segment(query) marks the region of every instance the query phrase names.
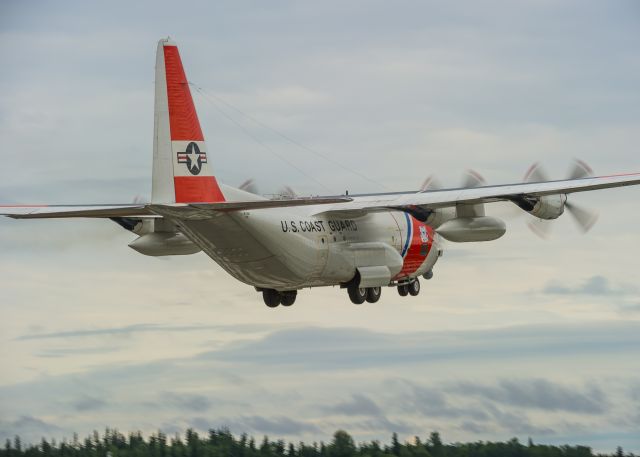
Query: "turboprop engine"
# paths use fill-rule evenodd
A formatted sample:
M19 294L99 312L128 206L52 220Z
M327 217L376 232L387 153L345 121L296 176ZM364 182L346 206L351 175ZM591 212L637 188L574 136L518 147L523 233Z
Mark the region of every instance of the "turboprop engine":
M180 232L151 232L141 236L129 244L131 248L142 254L150 256L185 255L193 254L199 252L201 249Z
M552 195L533 198L529 197L519 197L513 199L514 203L519 207L530 214L540 219L549 220L556 219L564 213L565 205L567 201L567 196L563 194L558 194L556 195Z
M139 237L127 245L141 254L151 256L187 255L196 253L202 250L187 238L184 234L178 232L174 226L160 219L153 220L149 219L144 220L136 218L110 218L116 223Z
M450 208L435 209L432 219L427 221L435 226L438 234L450 242L476 242L491 241L499 238L506 233L506 225L502 220L494 217L486 216L483 204L465 204ZM484 177L472 170L468 170L463 179L462 188L480 187L486 184ZM434 183L433 178L428 178L423 184L423 191L432 189L437 190L440 186Z
M589 230L597 220L597 214L570 201L566 194L553 194L539 197L527 196L514 196L510 200L520 208L536 218L529 221L527 225L534 233L542 238L547 238L550 228L550 220L556 219L562 215L566 209L576 222L581 231L585 232ZM593 174L591 168L584 162L576 159L569 171L567 179L571 180L587 178ZM548 181L547 175L539 164L534 164L529 169L524 178L524 182L541 182Z
M474 216L472 217L459 217L450 220L444 223L437 229L437 233L449 241L456 242L474 242L491 241L499 238L505 234L506 230L506 226L504 222L498 218L486 216Z

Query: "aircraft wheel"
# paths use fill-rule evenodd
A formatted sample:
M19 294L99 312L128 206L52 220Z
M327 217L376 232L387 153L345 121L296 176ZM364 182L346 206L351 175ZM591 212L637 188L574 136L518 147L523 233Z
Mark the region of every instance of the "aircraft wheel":
M295 290L293 291L287 291L282 293L281 295L280 304L287 307L292 305L295 303L297 295L297 291Z
M424 279L428 280L432 279L434 274L433 271L434 270L430 270L424 274L423 277Z
M367 297L367 289L358 287L357 285L353 284L347 288L349 296L353 304L363 304Z
M416 278L415 280L411 282L408 286L409 294L413 296L417 296L420 292L420 283L418 279Z
M281 294L277 291L273 289L263 289L263 298L264 302L268 307L273 308L277 307L281 301Z
M407 296L409 292L409 288L407 284L397 285L397 289L400 296Z
M370 287L372 288L367 288L366 297L366 301L369 303L374 303L378 302L381 296L381 287Z

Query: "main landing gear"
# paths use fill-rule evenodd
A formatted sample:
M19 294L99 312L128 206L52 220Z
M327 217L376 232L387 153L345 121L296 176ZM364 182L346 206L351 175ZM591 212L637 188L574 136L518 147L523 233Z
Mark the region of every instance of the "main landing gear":
M280 305L288 307L294 304L296 300L297 296L297 290L280 292L274 289L263 289L262 291L264 303L270 308L274 308Z
M361 304L366 301L369 303L375 303L380 300L381 294L381 287L360 288L357 284L353 283L347 286L348 294L353 304Z

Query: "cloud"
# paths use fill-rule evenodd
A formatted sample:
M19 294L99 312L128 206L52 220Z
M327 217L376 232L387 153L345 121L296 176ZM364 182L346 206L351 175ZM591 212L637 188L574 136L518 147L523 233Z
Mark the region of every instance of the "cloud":
M257 415L251 416L244 416L234 419L223 421L230 429L242 431L251 431L255 433L282 435L298 435L309 432L317 432L321 430L315 425L304 421L296 420L282 416L268 417ZM198 423L203 426L207 421L199 420Z
M342 414L349 416L365 415L366 416L378 416L382 414L381 410L375 402L363 394L353 394L351 399L344 401L332 406L326 407L325 410L330 413Z
M463 382L451 387L449 391L461 396L483 398L505 405L539 409L547 411L562 411L591 414L601 414L606 413L610 405L606 395L599 387L592 385L580 389L575 386L567 386L544 379L521 379L519 380L502 380L496 385L489 385L470 382Z
M487 433L490 429L485 425L472 421L465 420L460 424L460 428L465 431L472 433L477 434Z
M622 296L639 293L639 289L631 285L625 285L613 286L607 278L597 275L586 279L583 283L573 287L565 285L556 281L549 282L542 290L543 294L556 295L581 295L604 296Z
M516 434L539 435L550 435L558 433L552 427L546 426L538 426L533 424L524 412L520 411L504 411L498 408L494 405L488 404L490 405L486 405L487 410L495 421L502 429Z
M637 304L620 304L619 307L620 312L624 314L636 314L640 313L640 303L635 303Z
M91 396L87 395L83 395L72 403L73 408L79 412L83 412L94 411L102 409L107 406L107 402L101 399Z
M422 432L419 426L400 420L391 420L382 414L381 416L371 418L364 421L353 423L348 423L344 424L343 428L348 428L353 427L358 429L362 429L374 432L379 435L387 435L393 432L401 433L405 434Z
M430 417L451 418L456 419L460 418L473 419L483 421L488 419L489 417L483 410L475 405L469 404L462 406L453 406L445 393L446 389L434 386L423 386L405 379L393 381L392 384L399 388L399 395L398 402L405 411L417 412L426 417Z
M291 436L308 439L339 427L358 431L360 437L382 438L392 431L415 435L428 427L459 433L486 430L492 433L550 434L552 429L563 430L563 420L553 418L543 423L535 422L537 412L565 412L609 421L611 414L621 412L620 397L609 395L596 385L564 384L542 378L493 379L499 372L477 372L483 382L472 379L464 368L480 355L484 364L492 364L491 359L510 368L516 360L535 364L540 338L553 344L542 349L545 355L544 367L554 366L555 348L575 347L569 354L583 349L586 334L602 353L588 356L590 360L602 360L612 353L621 354L616 343L627 340L632 332L637 341L637 328L633 323L614 325L600 323L596 326L559 326L541 329L536 326L463 332L420 332L397 334L350 329L327 329L303 327L276 331L254 339L221 346L204 354L133 364L115 363L88 368L85 372L59 376L46 376L28 383L0 387L0 401L8 417L17 417L26 410L34 417L54 417L66 424L78 411L99 417L98 411L109 410L109 417L120 417L113 425L124 430L134 427L149 431L159 428L181 430L189 426L204 430L212 426L227 426L235 432ZM80 434L104 425L88 423L78 427ZM403 378L386 379L390 371L405 373ZM105 399L118 397L118 403L106 403ZM246 383L238 384L237 377L244 377ZM440 379L425 382L432 375ZM335 402L336 394L344 399Z
M20 436L24 443L31 443L38 442L44 436L51 437L53 434L60 435L64 430L56 425L42 420L36 417L25 415L12 422L4 421L0 421L0 437L7 438L12 438L16 435Z
M257 340L232 343L218 350L200 354L200 358L253 366L257 365L270 367L293 366L310 370L339 370L445 361L475 360L480 356L486 359L499 358L534 353L551 352L555 355L590 353L595 349L599 351L631 351L633 346L640 343L640 335L634 322L617 321L599 325L591 324L523 326L484 330L434 332L414 332L401 335L394 335L357 328L329 328L307 327L277 331ZM584 342L588 335L588 343Z
M212 401L207 396L199 394L178 393L172 392L168 392L161 394L162 401L165 402L179 410L190 412L203 412L209 410L212 405Z
M103 354L111 353L122 349L121 347L113 346L107 346L103 347L76 347L54 348L50 347L35 353L36 357L49 358L60 358L74 355Z
M55 339L78 338L101 336L128 336L140 333L161 333L163 334L171 332L191 332L215 330L223 330L232 331L237 333L250 332L267 329L269 326L259 325L242 325L232 326L210 325L195 324L191 325L171 325L147 323L141 323L118 327L104 328L81 330L74 330L46 333L28 334L17 337L16 340L36 340Z
M325 407L320 407L320 410L330 415L342 415L350 418L355 417L366 417L366 419L354 422L350 420L343 425L338 425L343 428L355 427L355 428L387 434L391 432L408 433L415 430L417 427L409 425L403 421L393 420L389 419L380 406L369 397L360 393L353 393L350 399L336 404Z

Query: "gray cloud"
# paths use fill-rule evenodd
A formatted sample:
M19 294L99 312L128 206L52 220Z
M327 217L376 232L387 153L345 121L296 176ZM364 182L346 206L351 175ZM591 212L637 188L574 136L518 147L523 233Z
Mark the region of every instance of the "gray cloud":
M485 407L492 417L500 427L511 432L511 433L533 435L552 435L557 433L554 429L548 426L538 426L532 423L525 413L521 411L504 411L494 405L486 404Z
M33 416L66 417L76 411L99 411L107 407L111 415L123 410L119 404L103 404L100 400L115 396L137 406L138 412L118 427L123 428L149 422L149 429L166 428L174 420L176 429L193 426L203 430L211 426L228 426L236 432L266 433L278 435L297 436L328 432L336 427L355 428L372 437L385 437L392 431L409 434L420 433L424 427L441 424L450 431L453 423L460 430L548 435L553 427L549 424L538 424L529 420L528 413L536 410L598 415L607 420L606 414L622 407L596 386L565 385L542 379L529 379L476 382L457 379L427 384L415 380L436 368L440 374L448 367L463 364L481 352L485 363L493 357L503 363L537 354L537 343L541 337L562 349L584 341L587 334L606 359L608 352L619 354L618 342L627 340L636 327L627 324L547 328L543 333L538 327L464 332L422 332L398 335L350 329L303 328L278 331L250 342L231 344L199 356L128 365L112 364L70 375L45 377L28 383L0 387L0 402L10 418L19 411L30 411ZM389 367L406 373L415 372L417 377L382 382L376 373ZM336 374L341 380L346 373L362 390L355 390L334 380ZM330 404L341 389L350 389L346 400ZM246 365L245 352L259 351L253 356L264 360ZM317 399L311 409L307 399L309 393L332 406L323 408ZM299 385L293 379L316 379L321 384ZM277 415L269 414L275 401L280 404ZM325 352L343 354L338 359L326 358ZM189 386L188 392L175 391L174 386ZM238 376L252 381L238 385ZM242 363L229 364L235 357L241 357ZM318 396L319 385L328 392ZM427 356L421 352L426 346L431 352ZM496 349L509 346L510 351ZM357 364L364 357L366 364Z
M173 325L163 325L147 323L140 323L127 326L86 330L77 330L58 332L34 334L23 335L17 338L17 340L32 340L85 337L100 336L106 335L109 336L128 336L137 333L141 333L158 332L162 333L173 332L184 332L210 330L217 327L212 326L198 325L189 325L185 326Z
M388 435L393 432L404 434L415 433L419 433L423 431L414 424L410 424L405 421L399 420L391 420L382 414L381 416L375 417L353 424L345 424L344 427L354 426L359 429L363 429L375 432L381 435Z
M465 420L460 424L460 428L465 431L476 434L483 434L488 432L491 429L485 425L472 421Z
M145 323L139 323L126 326L105 328L89 329L83 329L46 333L34 333L18 336L15 340L37 340L79 338L99 336L129 336L141 333L194 332L216 330L235 333L249 333L262 332L274 327L273 325L265 324L215 325L205 325L201 324L185 325L176 325ZM90 351L95 350L91 348L68 348L69 353L75 350L81 352L85 350ZM65 349L58 350L64 353Z
M575 354L593 351L630 351L634 344L640 344L640 335L634 322L619 321L606 326L589 324L562 326L523 326L483 331L447 332L418 332L402 335L392 335L355 328L324 328L308 327L274 332L259 340L231 344L219 350L204 353L200 357L213 360L274 367L288 365L314 370L340 370L379 366L474 359L480 355L486 359L537 352L560 354ZM458 342L460 338L465 340L464 349ZM585 343L585 335L590 337Z
M619 309L621 313L626 314L631 314L631 315L635 314L640 313L640 303L636 303L638 304L623 304L619 305Z
M380 406L366 395L359 393L353 393L350 399L327 407L320 407L320 410L331 415L337 414L351 417L358 416L366 417L365 420L359 421L351 425L361 429L387 434L393 432L404 433L408 433L415 430L415 428L403 421L389 419ZM348 423L341 427L348 428Z
M80 412L94 411L102 409L107 406L107 402L99 398L94 397L89 395L83 395L72 403L74 409Z
M473 404L469 404L462 406L453 406L444 391L447 390L439 387L425 386L406 380L397 380L392 384L399 388L399 397L398 401L405 411L409 411L418 412L426 417L454 418L463 418L485 421L490 417L482 409Z
M251 416L242 416L237 418L224 421L222 422L232 430L241 431L245 432L250 431L254 433L281 435L298 435L309 432L318 432L321 430L315 425L306 421L296 420L284 416L268 417L257 415ZM199 420L200 425L204 425L206 421Z
M622 285L616 286L612 285L608 279L603 276L598 275L586 279L583 283L576 286L568 286L556 281L550 282L543 288L542 292L546 294L555 295L584 295L607 296L621 296L639 293L639 288L629 285Z
M210 409L212 405L212 401L207 396L198 394L192 394L171 392L167 392L161 395L162 401L165 402L179 410L190 412L197 412L201 413Z
M76 347L54 348L47 348L44 350L39 351L35 353L36 356L44 358L60 358L75 355L100 354L105 354L117 351L122 349L121 347L111 346L106 346L104 347Z
M506 405L540 409L550 411L563 411L592 414L604 414L610 406L605 394L599 387L591 385L581 389L575 386L567 386L544 379L522 379L520 380L502 380L495 386L466 382L462 382L448 389L458 395L488 399Z
M382 411L376 403L368 397L362 394L353 394L350 400L344 401L332 406L326 407L325 410L330 413L335 413L350 416L357 415L374 416L378 416L382 414Z
M59 436L64 430L56 425L42 420L36 417L30 416L22 416L16 420L11 422L7 421L0 421L0 437L7 438L13 438L14 434L20 436L24 443L32 443L37 442L43 437L49 437L55 434Z

